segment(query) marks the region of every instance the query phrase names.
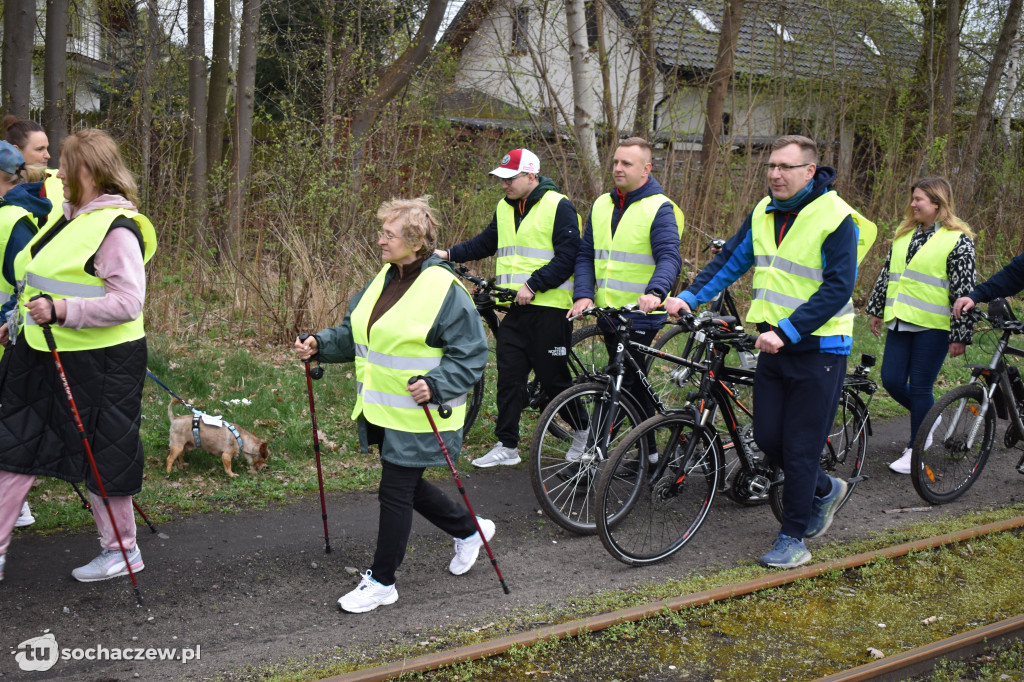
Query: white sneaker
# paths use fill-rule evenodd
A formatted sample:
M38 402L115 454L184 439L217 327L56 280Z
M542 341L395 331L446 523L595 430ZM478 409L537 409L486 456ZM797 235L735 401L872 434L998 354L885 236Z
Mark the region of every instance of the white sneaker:
M656 450L648 454L648 460L650 464L656 464L659 460L659 454Z
M889 464L889 468L895 473L909 475L911 472L911 468L912 448L907 447L904 451L901 457L895 461Z
M35 519L31 512L30 508L26 500L23 504L18 518L15 523L14 527L23 527L31 525L35 522Z
M517 448L504 447L500 441L487 453L479 458L472 460L472 464L476 467L481 468L487 468L499 465L511 466L522 462Z
M120 549L114 550L102 550L100 554L89 563L72 571L72 577L81 582L91 582L105 580L129 574ZM126 552L134 574L144 569L140 550L137 546Z
M395 603L399 597L395 585L385 586L373 579L371 570L366 570L358 586L353 590L338 599L338 605L341 610L352 613L362 613L370 611L381 605L387 605Z
M933 442L933 437L935 432L940 425L942 421L942 415L940 414L930 429L925 441L924 448L926 450L930 448Z
M480 537L481 533L477 532L465 539L454 538L455 555L449 564L449 571L454 575L462 575L469 571L476 561L483 543ZM493 538L496 528L493 521L477 517L480 527L483 531L485 537L488 542Z
M0 555L0 581L2 581L4 576L5 556L6 555Z
M580 461L585 451L589 433L588 429L574 431L572 444L565 457L566 461L573 463Z

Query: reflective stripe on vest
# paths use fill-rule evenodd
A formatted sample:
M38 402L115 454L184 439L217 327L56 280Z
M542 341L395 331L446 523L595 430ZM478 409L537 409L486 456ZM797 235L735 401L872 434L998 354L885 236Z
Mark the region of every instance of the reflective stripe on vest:
M516 228L515 224L514 207L505 200L499 202L496 209L498 240L497 258L495 266L496 284L516 291L532 276L533 272L546 265L554 258L553 241L554 223L559 203L567 197L549 189L535 202ZM555 288L536 293L530 304L569 310L572 306L573 278L571 277Z
M766 197L759 202L752 214L752 232L755 256L752 298L746 321L753 324L766 322L776 327L780 320L787 318L819 289L823 280L822 247L826 238L837 229L847 216L851 216L865 239L858 239L858 258L862 257L861 246L863 241L863 253L867 252L877 231L873 224L853 209L834 192L830 191L805 206L794 219L781 245L776 245L774 213L765 212L771 198ZM854 312L852 300L848 301L832 318L811 334L815 336L852 335Z
M613 236L611 226L615 204L610 194L606 193L599 197L592 208L591 223L595 252L594 267L596 280L595 305L602 307L619 307L634 303L645 293L656 266L650 239L651 228L658 211L666 201L671 204L676 221L679 237L683 234L684 218L681 209L663 194L656 194L632 202L621 216Z
M883 320L887 323L897 318L906 322L929 328L950 330L950 318L949 283L947 278L947 259L959 241L961 232L940 226L917 251L908 264L907 257L910 242L914 232L909 231L893 241L890 259L890 272Z
M54 299L71 298L96 299L106 295L105 282L100 278L85 271L86 266L96 253L117 217L125 217L134 221L142 235L144 247L143 262L148 262L156 250L156 235L152 223L144 216L126 209L110 208L90 212L79 216L67 224L37 252L33 254L34 245L49 231L41 229L14 261L18 281L19 323L24 325L24 337L32 348L43 351L49 350L42 330L28 313L26 303L35 295L45 293ZM111 326L75 329L55 325L51 327L57 348L64 351L87 350L108 347L145 337L144 320L141 313L137 319Z
M15 225L24 218L28 217L33 229L38 232L38 227L35 217L23 207L12 204L5 204L0 207L0 259L4 255ZM15 292L15 286L8 282L4 277L0 277L0 289L6 294L5 299Z
M369 423L403 432L424 433L432 431L429 421L407 391L408 380L414 376L424 374L440 365L444 350L427 345L426 339L434 325L455 276L443 266L431 266L422 271L405 294L367 330L370 316L383 290L386 276L392 265L386 264L367 288L350 317L355 348L357 399L352 414L353 421L363 414ZM465 418L466 394L447 402L454 412L441 424L449 431L459 430ZM437 404L431 404L429 409L437 409Z

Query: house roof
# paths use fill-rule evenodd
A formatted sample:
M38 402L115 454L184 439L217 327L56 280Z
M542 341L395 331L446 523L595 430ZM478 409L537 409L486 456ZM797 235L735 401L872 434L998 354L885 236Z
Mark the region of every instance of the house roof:
M912 67L917 55L917 42L903 24L877 0L747 0L744 6L734 65L735 72L753 76L823 77L831 79L857 77L875 80ZM656 49L660 67L666 71L677 71L683 76L706 75L712 71L716 59L724 5L723 0L657 0L658 21L655 29ZM493 0L466 0L439 42L459 52L497 2ZM639 25L641 0L603 0L629 28ZM708 30L701 22L716 29Z
M734 66L736 72L754 76L822 77L836 79L852 76L884 78L886 74L912 67L917 55L916 41L899 20L876 0L748 0L743 8ZM715 65L724 7L722 0L687 0L677 3L660 0L657 7L658 20L655 30L656 50L661 69L693 74L709 74ZM639 23L641 0L605 0L627 26L636 27Z

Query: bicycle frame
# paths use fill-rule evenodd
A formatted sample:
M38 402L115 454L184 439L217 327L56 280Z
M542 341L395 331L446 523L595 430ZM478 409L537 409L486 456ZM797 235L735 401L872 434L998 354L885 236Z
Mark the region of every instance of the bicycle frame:
M1003 328L988 365L968 365L972 370L970 384L979 384L982 380L986 383L981 410L975 418L967 440L967 448L971 447L988 410L994 405L996 417L1011 421L1019 434L1024 434L1024 421L1015 399L1004 360L1005 355L1024 358L1024 350L1010 346L1010 338L1016 331L1011 328ZM945 440L951 437L954 425L950 424L944 430L941 426L938 434ZM954 422L959 420L966 405L961 404L958 408ZM1016 465L1017 470L1024 473L1024 455Z

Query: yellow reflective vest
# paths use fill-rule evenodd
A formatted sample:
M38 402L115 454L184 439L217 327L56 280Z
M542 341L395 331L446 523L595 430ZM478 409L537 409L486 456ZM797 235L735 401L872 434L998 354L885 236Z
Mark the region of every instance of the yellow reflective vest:
M12 204L5 204L0 207L0 261L4 256L14 227L23 217L28 217L34 229L38 232L38 227L35 217L25 208ZM15 287L0 275L0 289L5 293L4 302L15 292Z
M615 200L606 192L594 204L591 214L591 224L595 253L594 267L596 280L595 305L602 307L619 307L637 302L638 298L645 294L656 265L650 241L650 231L657 212L666 201L670 203L674 212L679 236L683 234L684 218L681 209L664 194L655 194L632 202L621 216L613 236L611 228Z
M897 318L906 322L929 328L950 330L950 319L949 282L947 278L947 259L959 241L962 232L939 226L907 263L907 253L914 231L909 231L893 241L890 259L890 269L883 320L887 323Z
M427 373L440 365L443 349L427 345L426 341L453 281L460 285L457 279L445 266L431 266L422 271L405 294L368 329L369 318L384 288L386 275L392 265L386 263L364 292L350 318L355 349L355 363L357 386L357 400L351 416L354 421L362 414L368 422L381 427L405 432L422 433L431 432L432 428L421 406L417 405L406 388L410 378ZM454 426L449 431L459 430L465 420L466 394L447 403L454 412L442 423ZM434 411L438 406L432 403L429 408Z
M64 187L63 182L60 178L56 177L57 169L47 169L44 181L44 186L46 197L51 203L51 210L44 224L38 226L42 229L47 229L55 224L59 219L63 217Z
M133 220L140 230L144 243L143 261L148 263L156 249L156 234L152 224L144 215L122 208L106 208L80 215L65 225L37 250L36 245L50 231L41 229L15 260L15 271L18 282L19 321L24 327L24 337L33 349L45 351L49 350L42 330L28 313L27 302L36 295L45 293L55 300L65 298L97 299L107 295L104 280L86 271L86 266L96 253L115 219L123 217ZM143 315L136 319L113 326L71 329L55 325L51 327L57 349L63 351L89 350L108 347L145 337Z
M495 268L497 285L516 291L529 279L533 272L547 264L554 256L552 236L558 205L565 196L549 189L534 204L522 219L517 230L515 224L514 207L505 200L499 202L496 211L498 238L497 260ZM568 310L572 306L573 280L572 276L556 288L536 293L531 304Z
M753 245L755 264L751 305L748 312L747 321L754 324L764 322L776 327L782 319L787 318L819 289L823 280L822 247L826 238L837 229L848 215L852 218L862 235L869 236L872 243L877 232L876 226L842 200L836 192L829 191L802 208L795 218L780 246L775 242L774 214L765 212L771 197L766 197L759 202L751 216ZM854 315L853 303L851 299L830 320L813 332L814 336L852 335ZM858 261L871 246L868 241L863 249L858 244Z

